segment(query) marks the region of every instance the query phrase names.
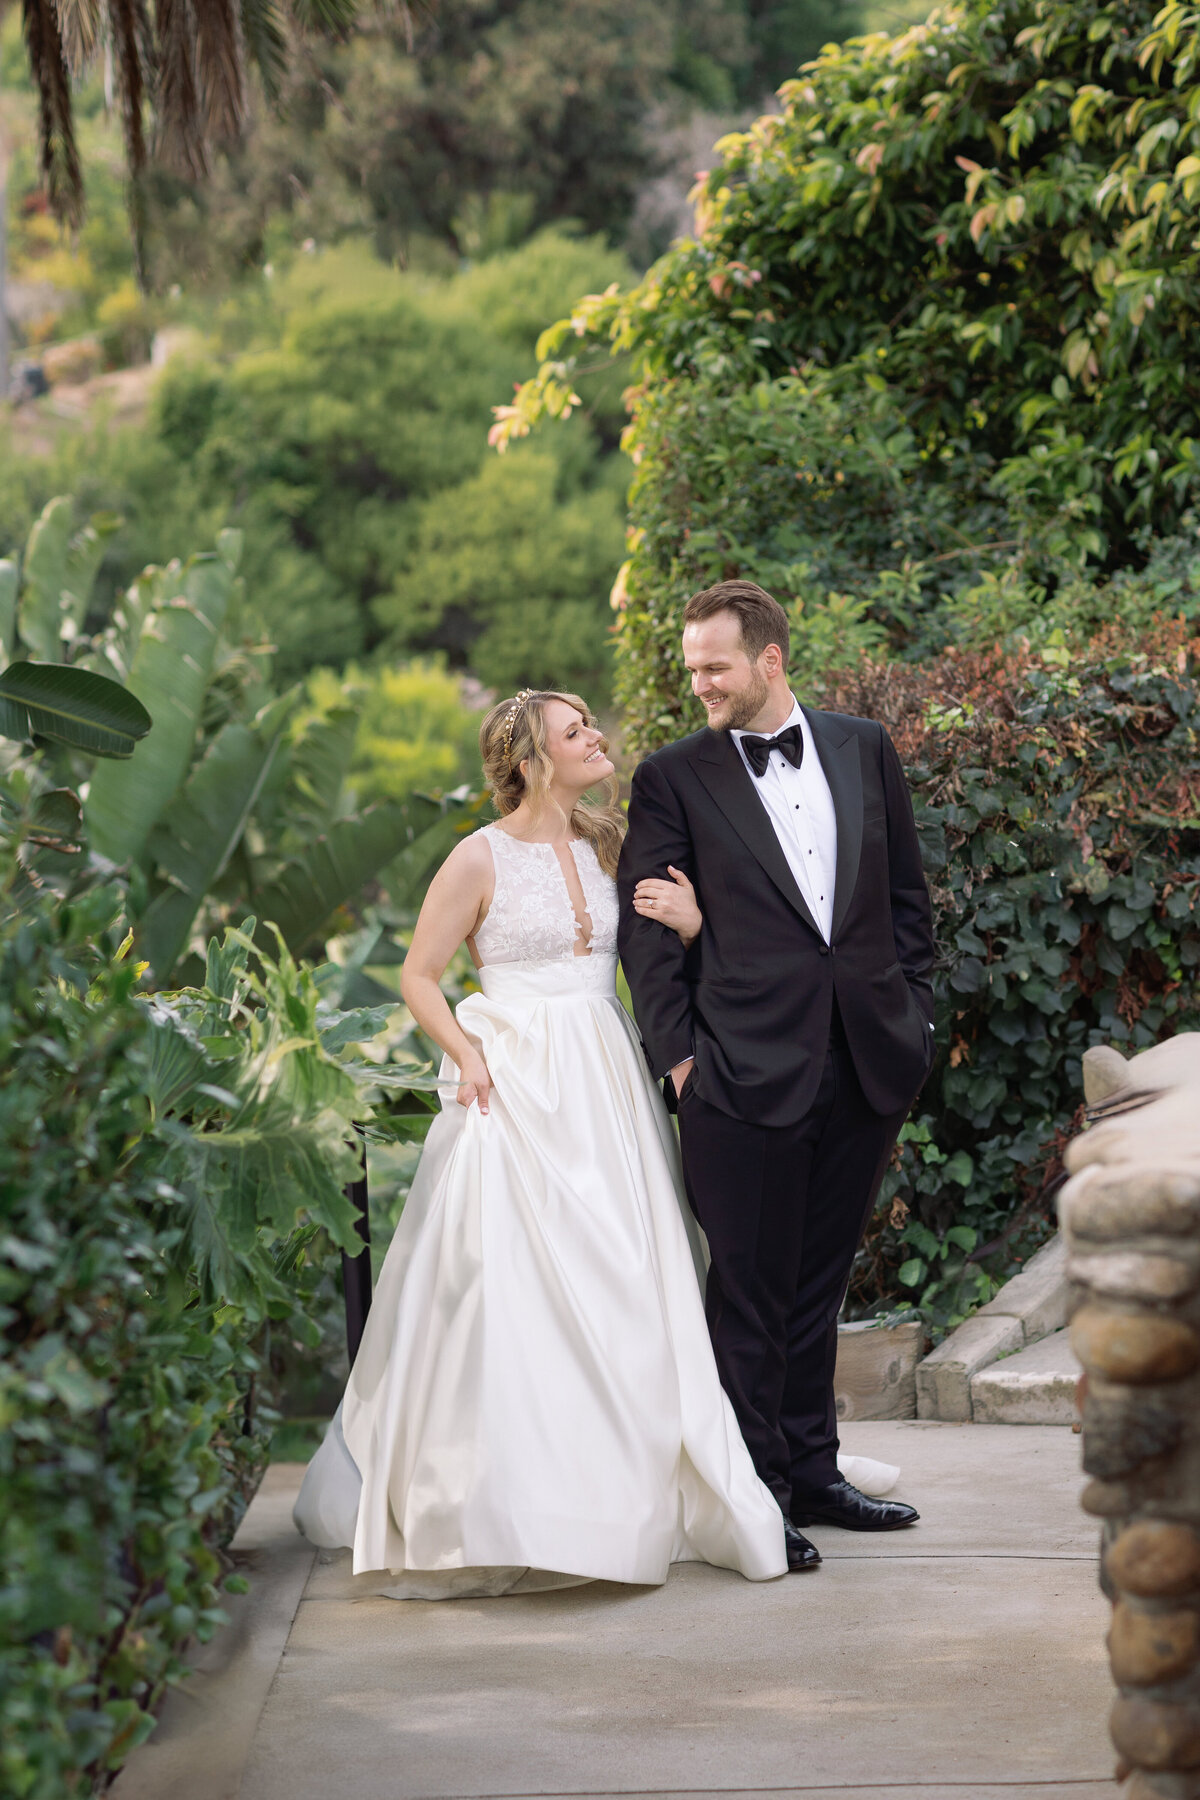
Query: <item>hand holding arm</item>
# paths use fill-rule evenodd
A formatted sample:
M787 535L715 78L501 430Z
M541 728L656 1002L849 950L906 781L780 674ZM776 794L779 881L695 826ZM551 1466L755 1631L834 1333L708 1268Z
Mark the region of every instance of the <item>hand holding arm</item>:
M668 865L669 880L647 878L638 882L634 890L633 906L639 914L675 931L684 945L688 946L698 937L703 924L703 916L696 900L695 889L687 875L672 865Z

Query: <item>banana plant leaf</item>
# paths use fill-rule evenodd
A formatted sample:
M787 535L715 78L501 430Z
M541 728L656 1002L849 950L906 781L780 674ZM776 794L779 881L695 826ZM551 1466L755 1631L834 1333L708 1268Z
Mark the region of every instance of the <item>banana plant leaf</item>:
M150 963L157 984L164 985L182 952L202 901L224 871L245 830L277 754L291 707L276 703L253 727L236 722L225 725L192 773L175 806L149 836L147 847L169 883L149 906L138 926L139 947Z
M398 802L384 802L348 819L336 821L299 856L286 863L273 883L253 897L260 920L276 926L290 950L298 954L311 944L338 908L357 899L365 885L379 874L405 846L409 825L408 809Z
M74 506L70 500L59 496L48 503L30 534L24 558L18 622L19 638L29 654L42 661L53 661L78 634L83 624L93 585L109 539L122 523L112 514L96 514L80 532L74 532Z
M491 812L490 797L483 793L449 795L440 801L416 794L407 804L409 827L408 838L385 872L383 881L390 900L402 912L412 912L419 908L432 875L460 839L486 821Z
M35 734L108 759L130 759L137 744L151 730L151 715L136 696L107 678L82 668L50 663L16 662L0 673L0 732L25 742Z
M288 760L288 785L280 800L290 823L299 829L316 832L324 829L332 822L352 760L359 723L357 712L347 707L337 707L322 717L310 721L291 749Z
M156 573L156 607L145 619L129 676L129 688L145 703L155 723L154 738L123 766L103 765L93 775L85 811L91 843L99 853L118 863L137 858L187 776L212 669L217 636L226 614L237 563L224 553L193 557L182 569L175 566Z
M16 563L9 559L0 559L0 654L6 662L12 657L15 644L16 612L19 577Z

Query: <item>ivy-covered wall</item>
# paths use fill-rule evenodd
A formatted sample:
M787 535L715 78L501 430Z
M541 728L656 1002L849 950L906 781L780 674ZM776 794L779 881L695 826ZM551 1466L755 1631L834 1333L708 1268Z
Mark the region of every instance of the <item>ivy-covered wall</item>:
M1064 1141L1078 1125L1082 1051L1099 1042L1134 1052L1177 1030L1200 1030L1200 691L1195 680L1200 641L1181 624L1162 622L1136 633L1114 625L1074 651L1063 644L945 655L923 666L866 661L825 689L821 704L881 720L892 734L909 774L934 906L938 1060L912 1114L855 1271L851 1298L863 1311L914 1299L937 1331L961 1318L1054 1227L1053 1191Z

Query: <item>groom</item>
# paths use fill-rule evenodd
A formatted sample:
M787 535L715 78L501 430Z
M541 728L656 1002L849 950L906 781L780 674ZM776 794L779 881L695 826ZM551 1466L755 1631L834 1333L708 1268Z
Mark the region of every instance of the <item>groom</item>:
M635 771L621 869L620 953L647 1053L678 1112L686 1192L712 1253L705 1306L719 1372L759 1475L781 1503L790 1568L814 1566L820 1555L796 1527L823 1522L860 1530L889 1530L916 1520L912 1507L869 1499L839 1477L833 1384L838 1316L855 1254L901 1125L933 1061L932 916L910 799L896 752L883 728L872 721L800 707L787 685L789 622L780 604L754 583L728 580L691 597L684 611L683 656L709 727L649 756ZM669 864L691 877L705 918L693 946L632 907L638 882L665 874Z

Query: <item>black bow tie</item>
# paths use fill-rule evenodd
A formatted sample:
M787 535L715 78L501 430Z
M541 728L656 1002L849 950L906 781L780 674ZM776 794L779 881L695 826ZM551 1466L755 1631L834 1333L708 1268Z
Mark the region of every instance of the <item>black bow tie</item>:
M772 750L779 749L795 769L799 769L802 761L804 744L801 726L797 723L793 723L771 738L749 735L744 736L740 741L748 761L756 777L760 778L765 775Z

